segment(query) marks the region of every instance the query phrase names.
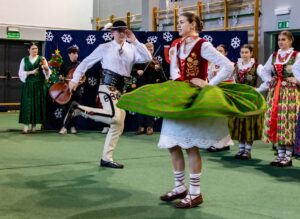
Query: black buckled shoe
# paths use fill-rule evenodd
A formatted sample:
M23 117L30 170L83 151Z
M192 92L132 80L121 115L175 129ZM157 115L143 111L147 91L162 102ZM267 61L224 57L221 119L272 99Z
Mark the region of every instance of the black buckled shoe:
M244 160L250 160L251 158L251 152L246 150L241 156L241 159Z
M215 146L211 146L206 150L209 152L218 152L230 150L230 146L226 146L222 148L216 148Z
M285 158L283 159L278 163L278 167L287 167L292 166L292 159L291 158L287 159L289 158Z
M240 151L236 153L234 157L236 159L241 159L243 154L245 151Z
M188 193L186 189L185 191L184 191L180 193L179 193L172 191L168 192L165 194L161 196L160 195L160 200L168 202L170 202L177 199L184 199L182 198L186 197L187 193Z
M100 166L104 167L113 168L121 169L125 167L124 166L123 164L116 163L118 162L110 161L105 161L101 159L100 164Z
M270 162L270 165L273 166L279 166L279 164L282 160L284 158L277 157L273 160L275 161Z

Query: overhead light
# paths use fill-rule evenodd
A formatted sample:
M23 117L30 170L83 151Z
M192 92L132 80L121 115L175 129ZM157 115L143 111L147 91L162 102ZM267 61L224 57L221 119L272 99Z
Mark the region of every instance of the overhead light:
M20 32L20 28L19 27L9 26L7 28L7 32Z
M290 14L291 10L291 8L289 7L280 7L282 8L278 8L274 9L274 14L277 15L281 15Z

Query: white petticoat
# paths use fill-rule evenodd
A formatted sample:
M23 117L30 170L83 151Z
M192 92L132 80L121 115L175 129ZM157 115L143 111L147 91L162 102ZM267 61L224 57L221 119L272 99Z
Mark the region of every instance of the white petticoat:
M221 117L219 118L202 118L185 120L165 119L163 121L161 133L158 145L158 147L163 148L171 148L177 145L185 149L190 148L195 146L206 149L207 148L214 145L228 145L231 140L229 135L228 124L228 119L225 117Z

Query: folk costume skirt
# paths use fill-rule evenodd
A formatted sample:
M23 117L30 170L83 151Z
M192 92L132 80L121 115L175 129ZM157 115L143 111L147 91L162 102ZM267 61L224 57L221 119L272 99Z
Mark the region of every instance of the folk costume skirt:
M207 148L213 144L228 140L228 121L227 117L231 116L238 117L246 117L263 114L266 109L266 104L263 96L252 87L247 85L226 83L222 83L217 86L207 86L202 89L191 85L189 83L176 81L170 81L160 84L146 85L130 93L123 95L118 103L118 107L143 114L164 118L161 132L161 136L158 145L162 148L170 148L175 146L179 146L185 149L196 146L200 148Z

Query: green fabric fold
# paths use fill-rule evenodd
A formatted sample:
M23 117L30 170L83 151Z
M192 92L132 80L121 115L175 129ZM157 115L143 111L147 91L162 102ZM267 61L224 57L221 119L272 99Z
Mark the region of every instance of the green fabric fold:
M266 103L264 97L252 87L244 84L221 83L217 86L206 86L202 89L191 85L186 82L172 81L168 81L160 84L156 84L146 85L122 96L117 105L119 108L147 115L166 118L179 119L188 119L204 117L222 117L227 116L244 117L262 114L266 111Z

